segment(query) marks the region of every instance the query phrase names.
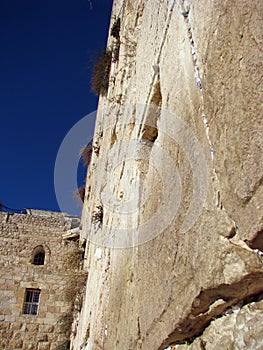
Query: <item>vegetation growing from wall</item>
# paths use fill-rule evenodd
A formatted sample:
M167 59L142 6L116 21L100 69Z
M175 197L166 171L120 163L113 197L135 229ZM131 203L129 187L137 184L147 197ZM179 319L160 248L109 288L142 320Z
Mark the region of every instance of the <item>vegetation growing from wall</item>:
M76 245L77 246L73 246L73 247L69 253L66 256L63 264L66 271L80 271L78 270L82 268L83 259L84 257L84 253L83 249L81 249Z
M121 39L120 38L120 27L121 21L120 23L120 18L117 18L114 22L111 29L110 35L114 37L117 40Z
M75 315L81 310L83 297L87 279L88 273L82 270L83 266L84 254L84 250L78 246L78 241L72 243L72 249L68 253L64 261L64 267L68 274L68 278L65 285L64 290L64 296L65 300L70 306L70 310L66 313L61 316L58 321L58 325L60 329L64 339L58 346L55 350L65 350L69 349L70 343L70 337L72 330L72 325Z
M100 203L99 205L97 205L95 210L93 211L92 216L92 223L95 224L99 224L99 226L101 226L103 222L103 207Z
M120 29L121 23L120 18L117 18L114 22L112 26L110 34L115 40L115 41L113 44L113 55L112 59L114 63L118 62L119 58L120 46L121 41L120 40Z
M83 147L80 151L82 161L84 165L85 166L89 166L91 160L92 154L92 140L87 146Z
M75 197L81 201L83 203L84 203L85 195L85 190L86 186L84 183L83 185L76 189L75 192Z
M73 313L78 312L81 310L82 306L82 301L88 275L88 273L83 271L80 272L75 274L71 275L67 282L67 284L65 290L65 300L70 303L72 303L72 309Z
M88 145L87 145L80 150L80 154L83 165L87 168L90 164L92 156L93 150L95 154L94 148L93 144L92 146L93 140L91 140ZM84 184L75 190L75 197L81 201L83 204L84 202L86 190L86 181L84 181ZM86 179L86 174L85 177Z
M104 96L107 94L109 85L109 81L110 73L112 58L112 50L110 49L106 49L98 53L96 61L93 67L93 69L91 81L91 87L93 92L98 95L100 94Z

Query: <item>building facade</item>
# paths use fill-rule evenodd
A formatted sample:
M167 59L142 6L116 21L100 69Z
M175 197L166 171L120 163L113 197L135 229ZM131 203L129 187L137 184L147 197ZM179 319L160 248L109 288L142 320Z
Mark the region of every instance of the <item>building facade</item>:
M67 349L69 345L69 334L71 330L71 319L74 295L74 286L71 285L72 277L79 269L78 261L72 265L73 258L79 254L78 243L78 232L79 218L62 213L36 210L25 210L23 214L0 213L1 226L0 253L0 349L12 350L19 349L50 350ZM70 237L66 240L64 236Z

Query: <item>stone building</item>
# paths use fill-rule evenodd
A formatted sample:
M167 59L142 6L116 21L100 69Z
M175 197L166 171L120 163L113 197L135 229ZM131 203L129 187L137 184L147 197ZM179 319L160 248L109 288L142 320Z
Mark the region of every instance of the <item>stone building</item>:
M67 349L71 327L72 303L71 298L75 296L72 290L72 273L78 270L78 266L70 266L72 260L79 252L77 246L79 218L61 213L36 210L23 210L24 214L0 213L1 228L0 237L0 350L8 350L23 349L44 350ZM63 239L63 235L69 237L69 239Z

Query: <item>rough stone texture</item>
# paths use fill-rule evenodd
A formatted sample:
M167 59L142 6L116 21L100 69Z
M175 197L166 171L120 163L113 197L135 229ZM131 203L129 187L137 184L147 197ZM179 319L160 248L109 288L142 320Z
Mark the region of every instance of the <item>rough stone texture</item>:
M263 341L262 337L263 327L263 301L256 303L252 302L252 303L241 308L241 309L237 306L218 319L211 322L211 325L206 329L202 335L194 340L192 344L188 345L180 345L175 348L178 349L203 350L201 349L211 350L216 349L220 350L231 349L235 350L244 349L259 350L263 348Z
M257 323L263 317L262 308L249 305L243 307L239 314L211 321L233 306L263 291L262 246L262 156L262 57L262 26L263 2L259 0L249 2L241 0L208 1L202 0L190 1L114 0L111 27L120 16L120 43L110 35L107 46L117 49L118 54L111 66L110 82L107 96L100 98L93 148L93 153L86 184L86 195L82 216L82 237L90 240L86 250L85 266L89 273L83 307L75 323L76 335L72 345L73 349L135 350L164 349L170 345L194 341L192 347L202 348L202 338L207 342L208 349L216 349L219 342L229 330L229 349L243 349L262 345L263 333L246 326L254 316ZM181 140L182 130L178 133L178 118L193 132L202 148L208 170L208 182L205 203L193 199L196 183L200 185L200 194L206 185L202 172L196 173L200 159L198 155L194 156L195 162L189 156L194 148L193 140L188 133ZM174 193L172 186L170 196L165 191L176 175L175 166L181 179L181 201L176 208L178 191ZM202 212L184 234L180 230L192 205L197 213L201 206ZM165 213L175 212L171 220L163 224L164 215L158 212L164 195L167 200ZM116 211L132 196L133 212L125 215ZM159 218L144 233L140 228L153 217ZM162 110L142 108L132 103L154 104ZM131 234L130 248L118 249ZM124 228L123 236L118 236L118 228ZM152 238L151 233L160 227L158 234Z
M71 229L71 223L75 218L59 213L44 211L32 210L24 214L0 213L1 230L0 237L0 349L11 350L20 349L31 350L55 350L59 344L66 341L65 334L69 337L70 330L59 326L60 317L72 311L71 303L64 298L67 287L71 269L65 270L65 262L76 243L63 241L62 235ZM41 289L38 315L23 314L23 306L26 288ZM44 265L32 265L32 255L35 247L42 245L45 251L45 258Z

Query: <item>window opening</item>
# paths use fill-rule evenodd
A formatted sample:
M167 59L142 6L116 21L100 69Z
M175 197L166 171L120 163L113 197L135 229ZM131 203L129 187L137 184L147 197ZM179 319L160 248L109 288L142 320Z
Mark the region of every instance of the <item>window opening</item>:
M42 252L38 252L40 253L35 254L33 262L34 265L44 265L45 254Z
M40 294L40 289L26 289L24 302L23 307L23 314L37 315L38 313L39 304Z
M31 263L35 265L44 265L45 257L45 252L43 246L37 246L33 251Z

